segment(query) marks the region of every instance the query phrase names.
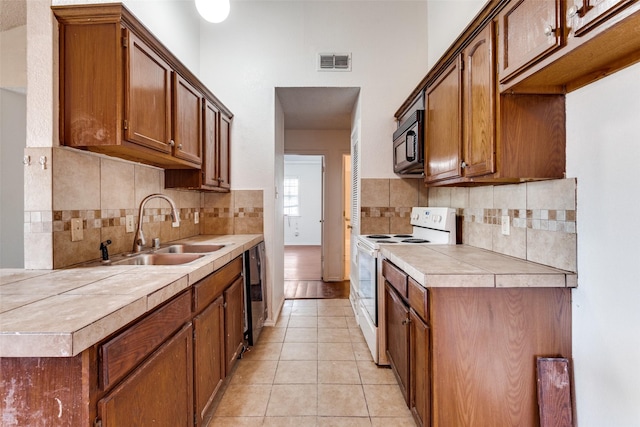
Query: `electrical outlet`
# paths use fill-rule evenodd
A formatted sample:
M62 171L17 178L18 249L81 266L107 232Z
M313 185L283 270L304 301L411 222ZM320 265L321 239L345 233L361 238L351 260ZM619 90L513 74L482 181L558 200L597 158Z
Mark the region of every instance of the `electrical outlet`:
M501 225L501 231L503 235L510 235L510 218L507 214L502 216Z
M194 214L194 224L198 224L199 222L199 211L195 211Z
M74 241L79 241L83 240L83 220L79 218L72 218L71 221L71 241L76 242Z
M134 215L126 215L126 233L131 233L135 231L134 219Z

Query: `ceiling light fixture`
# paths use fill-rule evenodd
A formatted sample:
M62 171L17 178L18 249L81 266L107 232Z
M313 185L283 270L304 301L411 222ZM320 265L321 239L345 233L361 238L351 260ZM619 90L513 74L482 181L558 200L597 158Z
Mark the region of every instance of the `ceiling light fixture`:
M230 0L195 0L196 7L201 16L206 20L213 23L219 23L223 21L228 17L230 10Z

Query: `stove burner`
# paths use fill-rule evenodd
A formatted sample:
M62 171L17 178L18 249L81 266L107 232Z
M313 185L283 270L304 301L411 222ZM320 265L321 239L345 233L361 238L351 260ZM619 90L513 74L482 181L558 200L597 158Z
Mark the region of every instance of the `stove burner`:
M368 238L373 239L390 239L390 236L386 235L382 235L374 234L372 235L365 236Z
M411 238L409 239L405 239L401 241L404 243L429 243L430 241L428 240L416 238Z
M377 240L376 243L391 244L399 243L397 241L389 240Z
M413 236L409 234L397 234L392 237L401 238L412 238Z

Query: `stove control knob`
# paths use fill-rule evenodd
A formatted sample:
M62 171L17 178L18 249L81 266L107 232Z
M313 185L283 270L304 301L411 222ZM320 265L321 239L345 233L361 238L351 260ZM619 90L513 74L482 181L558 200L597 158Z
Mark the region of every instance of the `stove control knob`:
M434 218L434 222L438 223L442 221L442 216L440 215L436 215Z

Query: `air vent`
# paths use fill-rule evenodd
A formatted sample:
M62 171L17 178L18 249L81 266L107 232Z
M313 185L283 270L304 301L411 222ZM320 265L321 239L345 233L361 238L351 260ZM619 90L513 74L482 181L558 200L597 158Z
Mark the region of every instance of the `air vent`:
M321 53L318 57L318 71L351 71L351 53Z

